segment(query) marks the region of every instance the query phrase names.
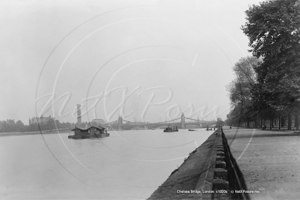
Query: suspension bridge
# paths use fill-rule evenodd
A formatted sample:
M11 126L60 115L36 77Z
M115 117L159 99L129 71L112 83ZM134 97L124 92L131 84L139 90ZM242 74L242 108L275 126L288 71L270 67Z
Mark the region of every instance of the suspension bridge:
M195 128L206 128L207 126L212 127L216 126L216 121L205 121L197 119L195 119L187 117L182 113L181 117L173 119L166 121L149 123L151 122L134 122L126 120L119 116L118 119L113 121L102 124L103 127L110 128L117 130L130 130L139 129L137 130L144 129L161 129L166 127L170 124L174 126L176 126L180 129Z

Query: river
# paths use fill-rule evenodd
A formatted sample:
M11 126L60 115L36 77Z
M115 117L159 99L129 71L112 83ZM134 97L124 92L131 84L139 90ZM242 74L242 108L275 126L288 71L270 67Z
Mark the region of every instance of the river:
M165 133L161 130L142 130L122 131L118 132L110 131L111 136L106 138L96 139L75 140L66 138L71 133L37 134L33 135L11 136L6 136L0 137L0 199L121 199L146 199L166 180L173 170L180 166L183 162L185 157L197 147L203 143L213 132L200 129L196 131L179 130L179 132Z

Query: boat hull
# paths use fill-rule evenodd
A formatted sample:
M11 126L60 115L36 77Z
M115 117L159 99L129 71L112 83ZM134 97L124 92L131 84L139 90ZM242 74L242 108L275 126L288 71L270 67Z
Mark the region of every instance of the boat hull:
M178 132L178 130L165 130L162 132Z
M83 139L98 138L103 138L108 137L111 135L108 133L104 134L94 135L83 135L79 136L73 135L68 136L69 139Z

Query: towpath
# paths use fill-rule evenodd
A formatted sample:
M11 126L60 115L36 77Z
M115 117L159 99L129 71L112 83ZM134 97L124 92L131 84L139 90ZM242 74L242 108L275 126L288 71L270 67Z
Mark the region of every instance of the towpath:
M258 200L280 199L281 200L289 199L295 200L300 198L300 134L296 134L291 131L264 131L257 129L245 129L237 128L229 129L229 127L224 127L223 129L231 149L231 151L244 175L244 177L248 187L248 191L259 191L259 193L250 195L251 199Z

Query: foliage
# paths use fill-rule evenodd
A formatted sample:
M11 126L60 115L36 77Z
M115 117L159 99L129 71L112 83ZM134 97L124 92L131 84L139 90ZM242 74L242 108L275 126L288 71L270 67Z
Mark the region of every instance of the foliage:
M246 57L242 58L234 65L233 70L235 73L236 77L227 87L230 94L231 105L233 109L229 116L231 120L230 123L239 123L250 119L251 117L250 113L252 108L252 99L251 92L253 85L255 85L257 77L253 68L257 67L260 62L258 58L252 57Z
M254 71L254 68L259 64L259 60L254 57L245 57L247 58L242 58L234 65L233 69L235 73L236 77L236 79L231 82L228 86L227 89L229 90L230 94L230 99L232 103L232 106L236 106L238 104L243 102L244 104L249 101L251 100L251 92L250 94L251 89L256 82L256 75Z
M59 129L69 129L74 127L75 126L74 123L70 123L68 122L64 123L60 123L58 120L54 120L52 117L51 119L46 122L48 123L43 123L37 124L39 123L35 123L28 125L24 125L22 121L20 120L19 119L16 123L14 120L9 119L5 121L0 121L0 132L18 132L35 131L39 131Z
M252 92L254 100L254 104L257 109L260 109L265 106L274 108L276 110L290 109L289 110L299 109L300 103L300 18L300 0L274 0L260 3L260 5L253 5L246 11L247 17L247 22L242 28L243 32L248 36L252 54L263 60L255 69L257 76L257 82L253 88Z
M291 126L291 113L298 117L300 109L300 0L268 0L257 5L253 5L246 11L247 19L246 23L242 28L243 32L248 36L250 51L259 60L254 64L252 69L248 68L240 73L235 70L238 78L231 83L230 92L230 98L234 108L228 116L230 123L238 123L234 117L239 111L242 116L238 117L239 123L243 121L253 121L257 122L257 118L270 120L270 128L275 118L283 119L283 115L288 117L290 130ZM235 64L235 68L240 65ZM243 69L239 66L238 70ZM250 116L256 116L256 118Z

